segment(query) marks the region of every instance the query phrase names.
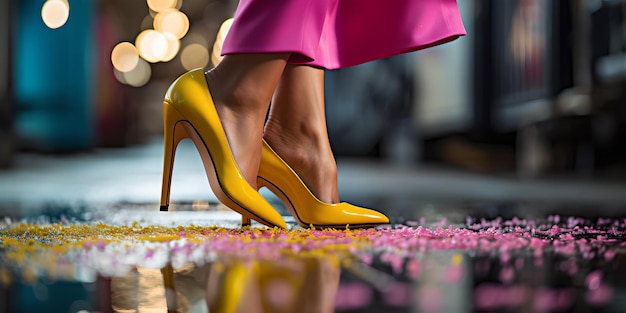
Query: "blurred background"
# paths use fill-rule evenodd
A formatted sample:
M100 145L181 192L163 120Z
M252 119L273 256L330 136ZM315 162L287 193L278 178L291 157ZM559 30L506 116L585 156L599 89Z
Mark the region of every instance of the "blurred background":
M488 174L503 174L526 178L561 176L623 181L626 175L626 0L477 0L459 2L468 35L447 45L326 73L326 96L329 133L334 150L340 159L374 160L379 163L418 167L434 166ZM190 69L201 67L208 69L219 60L220 42L227 28L219 29L233 14L237 4L236 0L151 0L145 1L99 0L2 0L0 5L0 165L6 174L29 165L33 154L56 158L96 153L101 148L134 149L147 146L159 147L162 134L161 101L167 87L177 76ZM155 147L156 160L162 156Z
M342 200L371 207L389 215L392 223L411 225L440 222L464 225L476 217L517 216L542 219L551 214L625 217L626 208L626 0L458 0L468 35L442 46L326 73L326 109L329 133L339 166L339 189ZM159 213L157 209L161 188L162 152L162 99L169 84L183 72L200 67L208 69L218 62L221 45L238 0L0 0L0 227L25 216L40 225L52 221L105 222L115 224L161 221L165 224L236 225L242 219L233 212L223 212L209 188L197 151L189 141L182 142L177 153L173 178L171 211L220 211L213 214ZM51 286L42 299L31 287L3 287L7 275L0 275L0 313L16 303L29 311L56 311L79 298L88 305L112 307L105 296L91 296L117 288L139 307L142 290L159 298L148 306L165 305L158 271L138 271L124 284L110 280L100 287L79 282ZM557 256L543 269L524 267L534 271L520 282L556 287L574 285L581 300L584 276L562 280L551 268L559 265ZM464 284L444 285L453 305L466 303L460 297L476 286L468 274ZM438 279L453 258L446 252L427 261L437 265L425 281L437 285ZM183 285L196 286L195 279L209 277L203 270L183 272ZM617 311L623 311L623 293L616 287ZM599 263L608 270L619 271L621 263ZM200 295L188 293L199 301L204 302L204 288ZM462 261L471 271L473 256ZM358 281L347 274L341 281ZM281 202L275 199L269 201L278 209ZM615 283L622 277L608 273Z

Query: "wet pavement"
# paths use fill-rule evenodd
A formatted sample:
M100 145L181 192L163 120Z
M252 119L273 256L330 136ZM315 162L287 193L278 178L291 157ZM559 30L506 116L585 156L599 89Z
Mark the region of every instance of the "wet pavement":
M28 155L21 156L15 169L0 173L0 312L394 312L626 312L626 183L574 179L521 180L512 176L492 176L429 168L398 167L378 162L340 160L340 191L345 200L372 206L392 216L392 224L376 229L343 230L301 229L287 216L290 230L269 229L258 224L242 229L238 225L241 216L218 204L209 190L197 155L183 147L174 169L172 212L159 212L160 154L158 143L133 149L98 151L92 154L61 157ZM280 208L277 199L266 193L271 202Z

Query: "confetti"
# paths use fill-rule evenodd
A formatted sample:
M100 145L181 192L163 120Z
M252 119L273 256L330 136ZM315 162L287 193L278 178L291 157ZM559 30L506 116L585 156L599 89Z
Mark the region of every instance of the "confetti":
M501 263L500 278L503 283L511 283L516 276L515 272L524 268L524 260L519 256L530 255L529 264L540 267L546 255L562 255L561 270L572 276L579 271L581 260L595 259L609 262L616 259L626 236L626 220L600 219L596 223L579 217L550 216L546 222L516 218L505 220L498 218L492 220L468 218L465 225L453 225L444 219L428 226L423 220L390 227L363 229L321 229L235 228L190 225L178 226L146 225L135 222L125 225L112 225L101 222L89 223L71 223L66 220L56 223L10 223L0 229L0 258L5 267L30 279L40 275L56 277L72 272L69 265L88 268L103 276L123 275L135 267L162 268L170 264L175 269L190 264L201 265L221 259L263 260L332 257L338 260L361 262L369 266L377 262L387 265L395 276L404 273L411 279L418 279L426 269L420 260L425 254L435 251L450 251L455 253L449 261L447 280L455 282L463 278L465 268L462 264L462 254L495 256ZM610 292L601 290L590 302L601 303ZM475 264L485 275L489 270L489 264ZM67 273L61 271L51 264L68 264Z

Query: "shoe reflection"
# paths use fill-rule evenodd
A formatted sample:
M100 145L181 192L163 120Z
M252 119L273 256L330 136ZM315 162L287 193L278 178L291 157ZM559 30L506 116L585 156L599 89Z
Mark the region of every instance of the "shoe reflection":
M235 260L221 261L201 266L190 264L177 269L168 266L162 269L137 268L124 276L107 279L110 289L109 300L112 312L205 312L216 313L261 313L270 312L327 313L335 311L335 300L340 280L340 265L336 259L324 258L307 258L290 260L251 260L247 261Z
M207 304L210 312L227 313L261 313L302 312L321 313L334 312L335 298L339 283L340 273L340 266L336 260L317 258L310 258L278 262L272 261L236 261L214 264L211 269L207 291Z
M110 289L110 310L101 310L101 312L171 312L206 312L206 289L210 265L198 266L191 264L174 270L170 265L162 269L138 268L134 269L124 276L116 276L109 279Z

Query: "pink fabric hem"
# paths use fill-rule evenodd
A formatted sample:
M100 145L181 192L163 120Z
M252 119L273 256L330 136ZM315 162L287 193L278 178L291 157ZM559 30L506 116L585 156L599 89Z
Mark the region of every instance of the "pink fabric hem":
M289 62L295 64L303 64L330 69L342 68L407 52L414 51L450 41L466 33L458 9L456 0L367 0L298 0L281 1L275 0L241 0L232 26L223 46L222 54L261 53L289 52L293 54Z

